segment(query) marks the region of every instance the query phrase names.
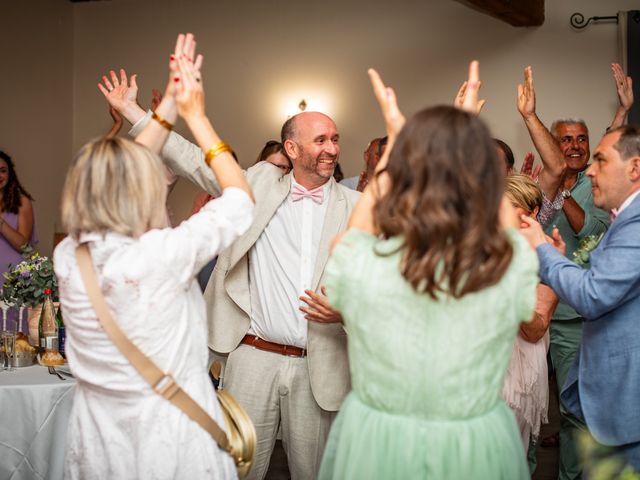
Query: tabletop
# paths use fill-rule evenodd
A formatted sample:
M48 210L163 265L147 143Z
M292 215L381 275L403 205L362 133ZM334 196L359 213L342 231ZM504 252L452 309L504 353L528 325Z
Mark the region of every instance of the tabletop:
M36 365L28 367L17 368L14 372L0 371L0 478L13 480L32 479L61 479L63 475L64 451L68 421L72 405L75 380L67 377L62 381L55 375L51 375L46 367Z

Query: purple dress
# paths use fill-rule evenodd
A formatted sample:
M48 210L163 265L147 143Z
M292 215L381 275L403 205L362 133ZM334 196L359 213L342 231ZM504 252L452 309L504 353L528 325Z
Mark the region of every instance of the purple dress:
M9 270L9 265L14 266L22 261L21 253L14 249L4 236L0 235L0 274L3 274ZM0 313L2 331L3 329L14 330L16 326L15 323L18 318L18 308L11 308L8 312L6 320ZM18 219L18 215L10 212L6 212L1 215L6 223L16 230ZM23 321L19 324L18 329L28 335L27 309L23 313ZM34 223L29 243L34 247L38 242L38 240L35 223L35 213L34 215ZM0 281L4 284L4 276L2 276Z

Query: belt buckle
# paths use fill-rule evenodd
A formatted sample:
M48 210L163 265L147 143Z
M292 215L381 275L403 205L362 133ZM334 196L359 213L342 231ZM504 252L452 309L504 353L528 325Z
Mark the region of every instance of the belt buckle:
M298 347L287 345L283 345L284 349L283 348L283 353L285 356L294 357L304 357L306 352L306 349ZM295 349L300 350L300 353L291 351L289 354L287 351L289 349Z

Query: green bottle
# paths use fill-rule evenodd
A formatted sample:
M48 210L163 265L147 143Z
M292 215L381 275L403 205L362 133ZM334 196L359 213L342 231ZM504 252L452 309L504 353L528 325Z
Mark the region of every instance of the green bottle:
M65 327L63 319L62 307L60 303L56 316L56 321L58 332L58 348L61 355L66 358L65 350L65 346L66 334Z

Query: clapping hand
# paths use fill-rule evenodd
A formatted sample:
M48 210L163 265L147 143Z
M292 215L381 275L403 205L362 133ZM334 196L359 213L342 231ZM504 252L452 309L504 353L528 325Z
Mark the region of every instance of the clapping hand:
M124 69L120 69L120 79L112 69L109 73L109 77L102 75L102 82L98 83L98 87L108 101L109 105L122 114L132 106L137 106L137 96L138 88L135 74L131 75L130 79L127 79L127 75Z
M174 86L170 93L174 94L178 108L179 114L185 119L189 117L198 116L204 117L205 113L204 94L200 70L203 62L203 56L199 55L194 59L196 43L192 34L181 35L177 39L175 52L171 59L170 67L173 78L168 82Z
M523 161L523 163L520 169L520 174L526 175L533 179L533 180L537 180L539 176L542 169L541 165L534 165L534 154L531 152L527 152Z

